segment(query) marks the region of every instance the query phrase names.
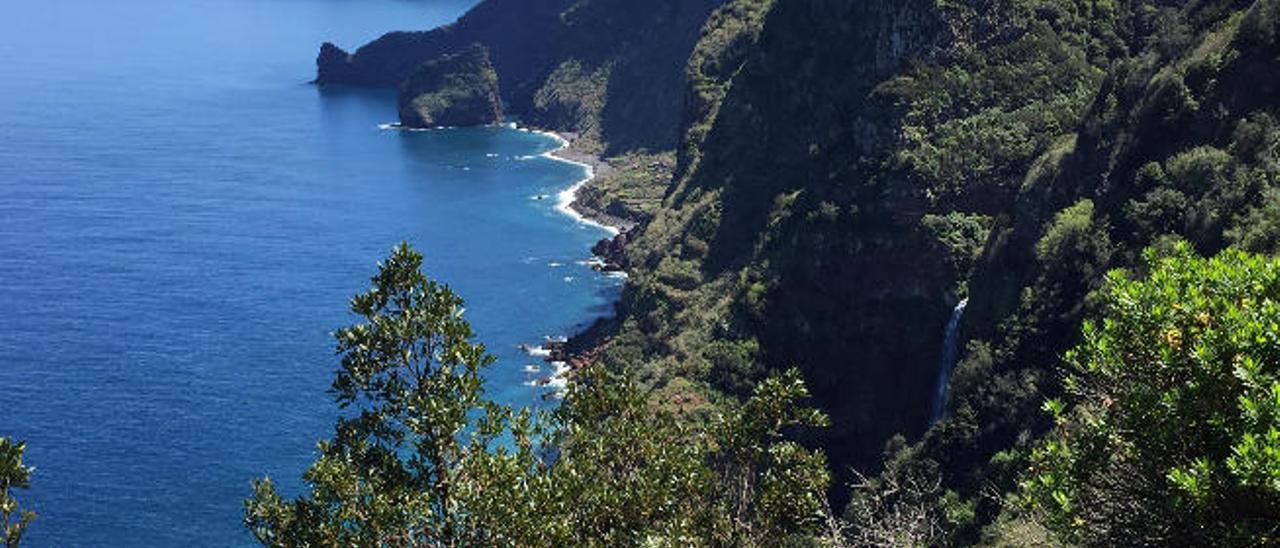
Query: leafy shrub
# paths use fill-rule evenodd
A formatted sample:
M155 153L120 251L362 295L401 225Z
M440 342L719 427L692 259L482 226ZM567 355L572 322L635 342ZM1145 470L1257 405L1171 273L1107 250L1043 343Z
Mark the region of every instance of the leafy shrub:
M1184 243L1167 258L1147 253L1149 277L1134 281L1119 270L1110 274L1103 294L1107 314L1099 321L1085 323L1083 343L1066 356L1073 369L1067 383L1074 406L1051 400L1045 405L1059 424L1034 454L1032 467L1021 489L1025 504L1045 515L1048 524L1065 539L1097 545L1143 545L1172 543L1208 546L1269 544L1275 542L1280 531L1280 261L1231 250L1211 259L1197 258Z
M709 381L716 387L730 394L745 396L758 381L764 377L764 369L759 360L759 344L755 339L739 341L730 341L718 340L707 346L703 353L704 358L710 363Z
M748 546L811 539L821 524L829 478L825 455L786 438L787 431L827 426L826 416L802 404L810 395L795 369L759 382L744 403L717 415L700 428L690 428L671 414L657 410L631 379L596 366L576 370L561 406L549 416L507 408L484 399L481 370L493 361L462 317L462 299L421 274L422 256L403 244L382 264L371 289L353 298L351 308L363 321L335 333L342 362L332 387L336 402L345 410L332 439L319 443L319 457L304 476L310 493L291 501L283 499L269 479L256 481L254 496L245 502L245 524L260 543L273 546ZM0 464L18 464L0 467L0 486L25 486L24 470L5 439L0 439ZM747 360L753 343L725 350Z
M1242 249L1254 252L1268 252L1272 253L1280 251L1280 191L1274 190L1267 194L1262 204L1250 208L1239 216L1234 228L1228 231L1227 238L1235 245Z
M35 512L28 510L19 511L19 502L11 490L30 488L30 477L34 469L23 464L22 457L26 447L25 443L12 441L8 438L0 437L0 545L11 548L19 546L28 526L36 516Z

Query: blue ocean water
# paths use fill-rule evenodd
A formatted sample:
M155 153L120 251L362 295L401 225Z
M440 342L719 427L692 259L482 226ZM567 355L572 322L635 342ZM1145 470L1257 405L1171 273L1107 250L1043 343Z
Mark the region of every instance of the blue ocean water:
M620 285L581 264L602 232L556 213L551 196L583 176L583 168L537 156L556 145L547 137L504 128L413 133L378 129L394 118L394 95L370 90L320 90L308 84L318 43L328 39L350 48L393 28L425 28L454 19L475 0L6 0L0 24L0 435L28 440L34 488L18 496L40 514L27 537L29 546L237 546L251 541L240 526L241 500L250 494L249 480L266 474L296 494L317 440L330 435L336 411L325 392L337 364L329 332L352 321L345 308L349 297L365 288L378 260L403 239L425 252L428 274L453 286L468 302L467 315L499 361L488 374L490 397L512 405L544 405L540 390L527 387L519 344L565 334L608 312Z

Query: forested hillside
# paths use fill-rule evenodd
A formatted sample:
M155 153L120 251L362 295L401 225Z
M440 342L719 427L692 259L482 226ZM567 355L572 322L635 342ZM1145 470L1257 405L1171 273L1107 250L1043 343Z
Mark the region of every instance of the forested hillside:
M951 387L948 416L913 447L894 442L893 466L927 468L977 510L979 522L990 518L1001 501L980 498L983 489L1012 489L1011 457L1050 424L1040 404L1062 392L1062 354L1079 339L1081 319L1098 312L1091 297L1110 268L1139 268L1142 249L1182 239L1207 256L1233 244L1252 251L1274 252L1277 234L1276 56L1276 2L778 2L767 17L759 43L733 79L710 124L698 120L663 206L632 246L633 281L626 296L621 332L609 354L620 364L644 363L660 392L742 392L768 369L798 365L835 426L823 440L834 463L866 470L880 469L887 441L897 432L914 441L926 433L946 324L957 301L970 299L962 325L963 358Z
M619 172L597 181L583 194L591 207L640 222L625 240L630 279L616 320L591 332L601 364L637 379L651 405L698 425L738 405L772 372L798 366L830 428L789 430L793 438L820 442L832 467L837 503L849 500L843 537L856 544L1240 544L1277 543L1280 438L1267 403L1239 409L1235 398L1267 398L1280 369L1271 336L1280 317L1259 316L1263 349L1224 343L1211 360L1188 342L1194 332L1129 315L1126 279L1182 279L1164 295L1143 300L1155 316L1210 294L1192 318L1207 326L1248 299L1234 283L1256 284L1254 304L1275 312L1270 279L1231 254L1210 266L1198 262L1229 248L1271 255L1280 243L1280 2L1273 0L745 0L640 4L599 0L557 5L556 30L535 86L504 72L503 50L490 45L509 102L528 105L528 119L552 128L583 132L585 149L612 157ZM1067 452L1077 431L1135 400L1151 409L1144 420L1116 414L1119 432L1138 426L1196 433L1187 446L1138 473L1125 455L1155 455L1146 438L1120 442L1115 462L1071 460L1088 451ZM1255 366L1219 372L1257 389L1205 381L1195 368L1166 375L1147 369L1190 354L1207 366L1254 356ZM1134 322L1131 334L1165 345L1120 355L1097 345L1120 344L1081 328L1084 321ZM945 367L944 331L952 318L958 322L955 372L938 401L938 380ZM1120 366L1146 371L1098 391ZM376 67L374 43L356 54L354 67ZM1133 394L1117 387L1163 382L1154 393ZM1217 405L1218 415L1190 416L1185 406ZM1124 472L1146 490L1116 490Z

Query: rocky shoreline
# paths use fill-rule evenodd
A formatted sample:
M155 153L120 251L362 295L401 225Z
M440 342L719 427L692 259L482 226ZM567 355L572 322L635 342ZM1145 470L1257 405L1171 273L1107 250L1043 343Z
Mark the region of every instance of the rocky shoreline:
M615 167L598 155L574 148L574 143L577 139L577 134L564 132L544 131L556 136L568 144L550 154L558 159L587 166L592 170L592 177L586 181L586 185L600 177L605 176L615 171ZM574 199L569 205L572 210L587 219L622 233L631 231L638 224L636 220L617 216L586 206L579 200L575 193Z
M598 178L614 171L615 167L599 156L573 147L578 135L547 130L538 130L560 139L565 145L549 154L556 159L586 166L590 169L590 177L573 188L572 200L566 205L585 220L610 228L616 232L613 237L600 239L590 250L597 261L593 268L602 275L615 272L626 273L629 263L626 257L626 246L631 240L631 235L638 225L637 220L618 217L582 205L577 195L582 188ZM551 375L538 380L536 384L540 386L562 386L561 380L566 380L577 370L597 362L618 319L616 315L600 319L581 331L570 336L564 341L550 341L542 347L544 361L549 364L564 364Z
M544 131L561 139L566 145L550 154L555 158L573 163L587 166L591 171L591 177L575 186L572 198L567 205L573 212L585 219L615 231L614 237L601 239L591 249L593 255L600 260L595 269L601 272L626 272L629 263L626 257L625 250L638 223L636 219L628 219L612 215L584 205L578 198L578 192L593 181L612 172L616 168L599 156L574 148L573 144L577 138L577 134Z

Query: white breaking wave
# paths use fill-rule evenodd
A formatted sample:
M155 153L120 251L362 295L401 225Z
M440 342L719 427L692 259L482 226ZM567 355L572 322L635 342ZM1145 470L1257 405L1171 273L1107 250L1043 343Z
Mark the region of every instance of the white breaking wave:
M555 369L555 371L548 380L547 385L557 389L562 389L566 387L568 382L568 374L570 370L566 362L559 361L551 363Z
M385 123L378 125L378 129L386 131L389 130L394 131L417 132L427 132L442 129L448 129L446 128L420 128L406 127L398 123Z
M571 207L572 203L576 200L578 192L590 181L595 178L594 167L589 164L555 156L555 152L565 149L570 145L569 141L557 134L552 132L521 128L521 130L549 137L555 140L558 144L556 149L543 153L541 156L552 160L579 166L584 169L585 174L583 178L559 193L556 210L573 219L581 225L597 227L613 235L618 235L618 229L585 217Z

